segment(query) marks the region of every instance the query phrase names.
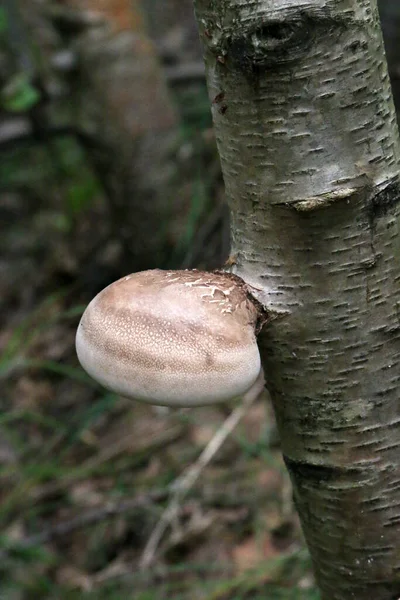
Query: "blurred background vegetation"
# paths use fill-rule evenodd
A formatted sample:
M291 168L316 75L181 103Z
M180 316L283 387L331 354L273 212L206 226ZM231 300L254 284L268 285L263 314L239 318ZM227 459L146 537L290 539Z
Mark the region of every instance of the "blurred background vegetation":
M0 271L0 376L2 392L0 422L0 598L8 600L102 598L223 600L253 598L317 600L317 595L292 502L290 484L284 470L268 397L258 398L179 504L175 515L149 554L149 545L173 497L174 483L187 466L192 464L223 424L232 407L168 410L136 404L101 390L78 366L74 348L74 333L84 306L101 288L126 273L149 268L218 268L229 256L229 223L191 0L3 0L0 4ZM400 7L395 0L381 0L380 6L395 97L400 97Z

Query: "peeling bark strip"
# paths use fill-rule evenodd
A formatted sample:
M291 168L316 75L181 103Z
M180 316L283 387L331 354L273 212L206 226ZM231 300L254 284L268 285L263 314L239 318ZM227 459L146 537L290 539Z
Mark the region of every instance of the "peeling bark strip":
M400 268L399 143L375 0L195 0L196 14L204 47L210 98L232 220L233 253L237 256L237 274L256 288L270 311L283 315L269 324L261 341L267 383L273 398L285 459L293 481L295 499L324 600L397 600L400 596ZM222 98L225 108L222 112L216 98Z

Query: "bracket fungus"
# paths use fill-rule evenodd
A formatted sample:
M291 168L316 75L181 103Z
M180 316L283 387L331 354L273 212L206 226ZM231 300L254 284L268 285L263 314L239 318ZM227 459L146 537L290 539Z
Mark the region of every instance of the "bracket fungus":
M265 319L261 306L251 295L244 281L235 275L223 272L205 272L194 270L170 271L150 270L129 275L118 280L103 290L90 302L81 319L76 336L76 348L80 363L91 376L107 388L126 397L154 404L173 406L196 406L226 401L242 395L255 383L261 368L256 332L261 321Z

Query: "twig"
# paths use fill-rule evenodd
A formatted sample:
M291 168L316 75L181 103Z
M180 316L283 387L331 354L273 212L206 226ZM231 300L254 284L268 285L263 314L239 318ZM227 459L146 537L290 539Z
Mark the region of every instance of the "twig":
M149 567L153 561L158 547L166 530L176 518L178 513L181 502L193 486L201 474L203 470L209 463L249 409L262 392L264 387L264 377L261 371L259 377L250 390L245 394L241 403L228 417L213 437L195 462L180 475L170 487L172 491L172 496L169 503L153 531L144 549L140 562L140 568L145 569Z

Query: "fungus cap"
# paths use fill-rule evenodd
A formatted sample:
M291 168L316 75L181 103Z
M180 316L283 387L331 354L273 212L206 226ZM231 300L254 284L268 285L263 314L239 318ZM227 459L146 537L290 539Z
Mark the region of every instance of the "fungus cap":
M180 271L149 270L126 276L108 286L91 301L81 318L76 337L76 348L80 363L91 376L107 388L126 397L155 404L174 406L194 406L226 401L241 395L253 385L260 371L260 358L255 335L258 310L249 297L243 281L238 277L225 273L210 273L192 270Z

